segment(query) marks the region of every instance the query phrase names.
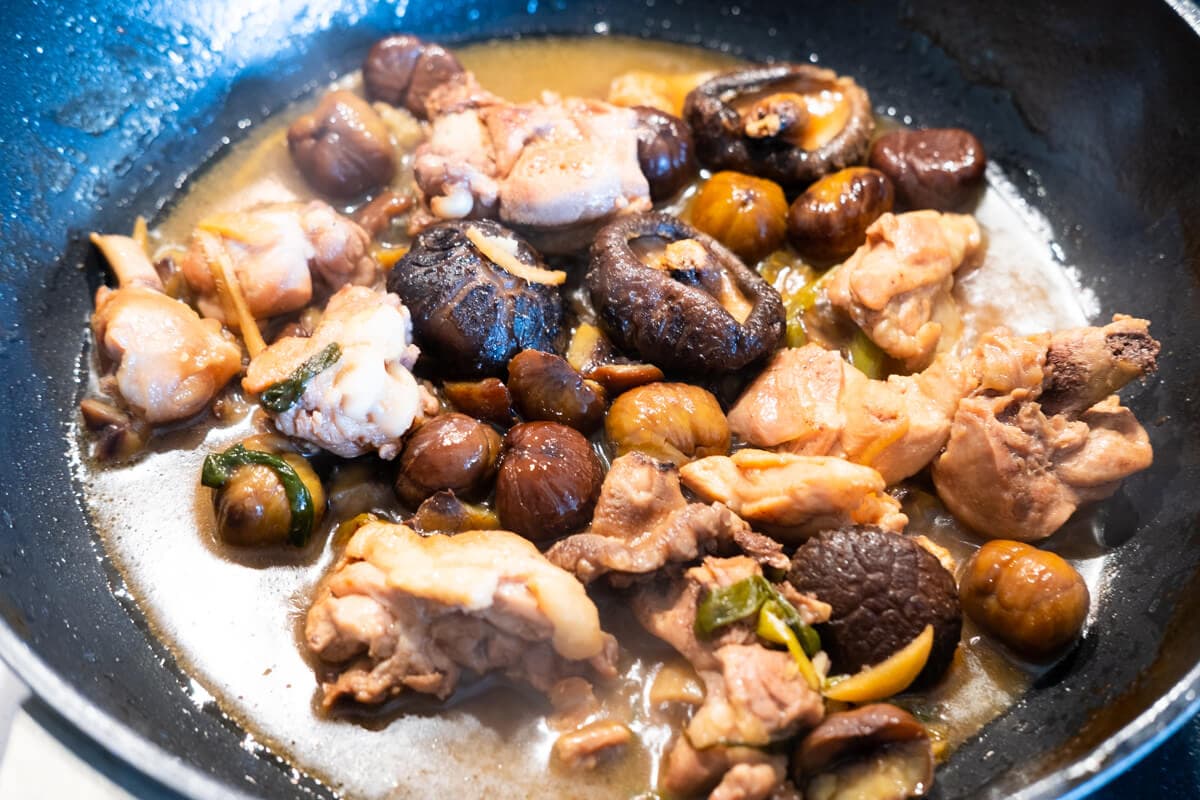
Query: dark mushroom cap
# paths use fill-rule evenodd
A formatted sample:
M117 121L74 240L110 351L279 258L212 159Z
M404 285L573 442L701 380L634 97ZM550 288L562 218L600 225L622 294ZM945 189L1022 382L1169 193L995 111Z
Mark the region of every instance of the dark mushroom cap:
M638 116L637 128L639 165L649 184L651 200L657 202L670 198L680 191L696 173L697 169L693 155L693 146L691 136L685 123L678 117L648 106L636 106L635 110Z
M532 349L553 352L563 315L561 298L555 286L531 282L512 274L485 257L465 233L472 226L486 236L511 238L516 241L515 258L528 267L545 268L538 253L515 233L492 221L448 221L426 228L415 239L410 250L392 269L387 279L388 290L399 295L412 314L414 337L424 354L445 374L469 377L503 374L509 359L521 350Z
M392 145L386 125L370 105L349 91L337 90L326 94L311 113L300 117L288 128L287 137L289 150L296 165L310 185L330 197L349 199L388 184L393 178L396 166Z
M832 605L831 620L820 628L822 643L838 671L853 673L882 661L912 641L928 624L934 627L934 643L927 663L914 686L928 685L937 680L949 666L960 638L962 617L955 580L934 555L908 537L873 527L855 527L822 532L797 549L787 578L795 588Z
M655 213L620 217L600 231L591 249L590 266L586 281L601 324L618 345L665 369L714 374L735 371L772 352L783 339L786 321L782 301L777 291L717 241L668 214ZM710 294L689 276L649 266L631 249L631 242L642 237L656 237L669 243L691 238L702 246L753 306L744 322L739 322Z
M874 120L867 93L850 78L839 76L833 71L809 65L783 65L750 68L717 76L693 89L685 100L684 118L690 126L698 160L710 169L729 169L769 178L787 187L803 186L831 172L861 162L866 154L874 128ZM769 95L775 92L805 94L828 88L842 92L849 105L849 116L843 128L828 141L814 150L805 150L790 139L785 129L778 135L750 136L745 129L746 119L738 108L739 100Z
M841 758L863 753L887 744L924 739L928 741L928 733L922 724L907 711L888 703L875 703L851 710L830 714L800 742L796 752L795 766L800 773L811 775L818 773ZM929 764L932 770L932 757Z

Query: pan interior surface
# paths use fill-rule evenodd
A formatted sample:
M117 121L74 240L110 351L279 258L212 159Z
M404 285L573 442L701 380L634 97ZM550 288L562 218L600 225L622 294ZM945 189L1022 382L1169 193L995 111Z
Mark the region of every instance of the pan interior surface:
M38 8L61 24L11 18L5 24L23 37L4 53L4 173L17 202L1 222L9 256L0 267L0 356L9 367L3 427L6 452L21 455L4 463L0 599L7 657L31 684L91 733L169 784L195 795L228 793L230 787L272 797L327 790L252 745L158 643L93 536L71 477L67 442L78 396L77 368L92 294L104 272L82 242L87 230L126 230L134 216L168 204L196 167L270 113L355 65L373 39L398 27L440 41L552 33L626 33L724 48L744 58L810 59L855 76L870 89L877 109L899 108L919 125L962 124L978 132L1020 196L1046 215L1066 264L1076 265L1105 317L1116 309L1152 319L1165 348L1160 379L1129 401L1156 443L1156 464L1129 482L1100 512L1110 556L1095 624L1069 661L1040 679L1017 706L963 748L939 775L939 796L1055 795L1131 753L1182 714L1200 650L1200 638L1186 622L1200 605L1195 452L1200 452L1195 341L1199 334L1200 187L1186 179L1200 170L1193 123L1200 101L1190 90L1198 44L1188 27L1165 5L1126 19L1122 9L963 6L920 2L906 6L797 4L784 12L768 3L663 5L441 4L350 8L288 17L275 8L230 15L165 4L135 9L102 2L80 11L71 4Z

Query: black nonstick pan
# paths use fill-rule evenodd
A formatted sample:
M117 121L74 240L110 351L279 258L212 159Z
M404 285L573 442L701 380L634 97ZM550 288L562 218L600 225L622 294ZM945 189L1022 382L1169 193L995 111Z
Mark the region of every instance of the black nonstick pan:
M1200 680L1200 286L1200 13L1189 3L1065 2L827 2L756 0L571 3L561 0L484 2L313 3L294 13L295 4L236 2L27 1L5 9L0 62L0 315L0 437L0 655L53 707L120 757L185 795L290 797L328 792L277 758L243 749L243 732L212 704L194 703L185 674L153 635L102 551L73 484L68 442L81 390L77 370L100 266L85 242L89 230L125 230L136 212L154 216L208 158L272 111L359 64L369 44L388 31L403 30L446 43L516 35L621 33L719 47L751 59L808 59L810 54L868 87L877 109L898 108L922 126L963 125L981 136L992 159L1051 224L1064 261L1076 266L1106 315L1118 310L1151 319L1164 348L1158 378L1127 399L1156 447L1154 467L1133 477L1099 512L1108 557L1100 613L1080 646L939 770L937 797L1047 797L1084 792L1126 766L1192 713Z

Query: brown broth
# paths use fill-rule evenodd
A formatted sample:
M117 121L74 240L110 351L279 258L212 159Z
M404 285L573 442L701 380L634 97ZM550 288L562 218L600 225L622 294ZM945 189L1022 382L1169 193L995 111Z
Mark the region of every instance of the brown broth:
M214 703L249 730L244 747L254 752L272 752L345 794L370 798L447 796L546 797L629 797L654 787L661 753L672 734L671 715L651 707L647 692L670 648L641 631L618 596L596 590L605 626L623 643L622 678L600 692L605 714L631 725L637 740L622 756L590 773L568 774L549 762L555 733L546 722L549 704L534 692L497 681L483 680L442 705L423 698L404 698L377 712L327 717L315 712L316 682L297 639L313 587L335 557L330 529L364 510L398 520L402 512L390 491L391 469L367 458L339 467L326 483L332 503L323 530L305 552L248 556L217 543L208 494L197 482L202 457L244 437L252 425L249 413L236 422L162 434L146 456L131 466L102 468L87 460L83 435L76 436L76 465L106 549L157 634L188 672L196 704ZM1084 323L1078 290L1054 259L1032 213L1018 204L998 170L976 212L991 241L985 262L960 280L955 293L963 308L964 344L998 321L1024 332ZM719 53L629 39L600 37L496 42L467 47L458 54L489 89L519 101L545 90L603 97L612 78L627 70L682 72L728 67L735 61ZM200 216L257 202L312 197L285 151L284 127L312 102L300 103L265 122L194 181L153 235L162 247L183 245ZM930 693L904 698L952 749L1016 700L1030 678L968 628L950 676ZM908 503L912 532L927 534L963 561L978 545L930 496L917 494ZM1097 598L1100 558L1079 565ZM337 82L353 90L360 82L356 73ZM694 187L673 205L681 208Z

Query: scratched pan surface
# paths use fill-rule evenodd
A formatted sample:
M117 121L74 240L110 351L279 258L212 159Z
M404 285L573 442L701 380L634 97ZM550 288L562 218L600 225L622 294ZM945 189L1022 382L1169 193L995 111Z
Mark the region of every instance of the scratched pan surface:
M940 797L1048 796L1084 791L1134 760L1191 713L1200 676L1200 521L1200 292L1200 91L1200 40L1184 19L1200 19L1193 6L1091 0L1047 5L1035 2L726 2L483 2L313 3L294 13L293 3L64 1L7 10L0 22L0 281L0 654L52 705L115 753L171 787L196 797L295 796L299 785L321 797L326 791L278 760L242 749L243 732L210 704L194 704L188 678L152 635L103 555L72 483L66 440L80 390L75 372L100 268L82 242L86 230L125 230L135 214L161 210L191 173L250 124L357 64L371 42L387 31L405 30L447 43L518 34L613 32L723 47L748 58L806 59L811 55L867 85L878 109L899 108L919 125L963 124L983 136L992 158L1051 223L1065 263L1077 265L1107 314L1116 309L1150 318L1164 345L1160 378L1129 401L1156 443L1155 466L1130 480L1102 511L1108 558L1100 613L1081 646L940 770L936 792Z

